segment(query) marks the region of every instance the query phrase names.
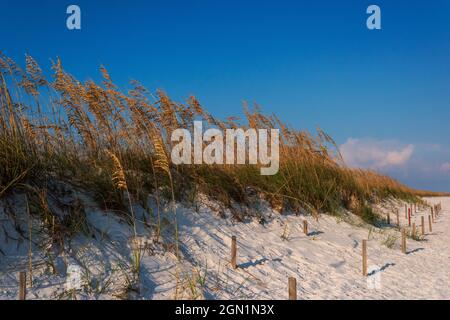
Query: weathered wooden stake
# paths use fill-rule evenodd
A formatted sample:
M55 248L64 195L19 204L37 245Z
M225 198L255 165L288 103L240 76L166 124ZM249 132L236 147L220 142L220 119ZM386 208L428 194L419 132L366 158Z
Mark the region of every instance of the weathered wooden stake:
M432 224L431 215L428 215L429 229L430 234L432 231Z
M396 214L397 226L400 226L399 216L399 212L397 210Z
M367 240L362 240L362 270L363 276L366 276L367 274Z
M231 251L231 264L233 269L235 269L237 268L237 264L236 259L237 253L236 236L232 236Z
M303 231L306 236L308 236L308 224L307 220L304 220L303 223Z
M387 224L391 225L390 224L390 214L388 211L387 216Z
M407 204L405 204L405 219L407 219L407 212L408 214Z
M289 277L288 284L288 290L289 300L297 300L297 283L296 278L292 277Z
M404 227L402 230L402 243L401 247L402 253L406 254L406 231Z
M424 216L422 216L421 219L421 227L422 235L425 235L425 229Z
M411 214L412 213L408 212L408 226L411 227Z
M416 224L414 223L413 222L412 227L411 236L414 237L415 237L416 233Z
M26 300L26 272L20 272L19 275L19 300Z

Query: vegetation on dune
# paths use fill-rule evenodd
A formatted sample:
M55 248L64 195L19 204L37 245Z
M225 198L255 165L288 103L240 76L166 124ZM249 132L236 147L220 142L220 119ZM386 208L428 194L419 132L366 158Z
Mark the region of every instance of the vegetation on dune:
M100 68L103 78L101 85L92 81L80 82L64 70L59 59L53 64L53 78L47 80L36 61L27 55L25 70L8 57L0 54L0 197L4 197L13 190L22 188L30 192L46 194L52 181L64 181L88 191L95 195L101 205L133 214L130 197L146 206L149 194L154 197L159 208L163 198L173 201L195 199L197 194L203 193L229 207L234 202L247 204L249 188L261 194L275 207L293 211L306 210L311 213L332 212L347 208L371 221L368 205L391 196L416 202L416 196L435 194L411 189L389 177L371 171L350 169L345 166L332 139L320 129L314 136L305 131L299 131L282 123L275 115L265 116L256 105L252 112L245 106L246 121L231 117L223 121L215 118L203 108L195 97L189 97L185 103L173 102L162 90L153 95L135 80L131 82L132 89L125 93L119 90L104 67ZM178 127L192 130L193 120L203 120L206 126L224 129L237 127L267 129L280 128L280 171L274 176L261 176L257 165L173 165L169 160L171 132Z

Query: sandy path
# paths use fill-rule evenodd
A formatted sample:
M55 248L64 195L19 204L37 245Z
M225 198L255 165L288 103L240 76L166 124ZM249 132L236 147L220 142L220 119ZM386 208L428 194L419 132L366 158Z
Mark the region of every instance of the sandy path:
M288 276L297 278L299 299L450 299L450 198L428 198L429 203L442 202L443 209L433 226L433 233L428 232L428 210L414 214L413 219L419 227L421 216L425 216L426 232L424 241L407 240L407 255L400 251L400 233L397 228L390 227L369 229L356 223L349 223L338 217L322 215L318 221L308 215L309 236L302 233L304 216L281 215L266 207L253 210L260 210L269 222L262 224L255 219L247 222L234 222L230 219L220 218L206 206L198 212L180 206L178 215L180 230L181 250L185 258L182 263L178 263L173 254L159 252L143 255L141 270L141 299L156 299L192 299L192 286L183 286L179 283L195 283L198 291L205 299L287 299ZM127 240L132 234L128 225L117 221L116 216L95 210L89 214L91 222L113 239L105 243L100 240L80 239L97 248L98 254L86 254L92 265L110 268L116 255L128 253ZM3 249L13 261L3 260L4 266L0 275L0 299L15 299L17 295L17 267L26 268L27 254L27 243L19 245L12 240L2 245ZM49 298L64 291L65 274L52 275L44 270L35 273L34 287L29 289L29 299ZM230 267L230 244L232 235L237 237L239 267L235 270ZM363 239L368 239L368 262L370 275L366 277L362 275L361 243ZM403 205L399 205L401 227L407 225ZM113 296L99 294L93 298L110 298ZM381 212L395 212L395 208L385 208ZM389 239L394 239L392 246L385 245ZM391 222L396 223L395 215L391 213ZM121 248L111 246L112 241ZM15 269L11 274L9 267Z
M428 222L429 211L415 214L412 221L416 222L417 227L421 225L421 216L425 217L425 229L426 233L425 240L421 242L409 241L409 245L407 257L397 256L393 257L396 267L386 271L383 277L391 292L387 297L397 298L400 295L405 298L418 299L450 299L450 198L443 198L441 199L427 199L432 203L442 202L442 210L433 225L433 232L429 233Z
M317 222L308 217L311 235L307 237L301 233L303 217L291 216L281 216L264 226L255 222L232 224L228 220L214 218L210 212L191 217L185 222L183 240L186 246L186 253L199 265L207 265L209 281L205 291L206 298L215 299L242 298L287 299L287 280L290 275L297 278L299 299L450 299L450 198L439 199L426 199L431 203L442 202L443 209L433 226L433 232L429 234L428 219L429 209L414 214L413 221L420 227L420 216L425 216L426 234L424 241L407 240L407 255L403 254L400 249L400 232L394 228L376 229L369 233L368 229L345 223L334 217L324 216ZM238 270L232 270L229 265L229 251L230 235L236 235L238 239ZM361 239L368 239L368 260L370 276L365 278L361 273ZM389 249L384 243L387 237L396 237L396 243ZM403 205L400 209L400 222L403 227L407 224ZM154 299L159 296L156 289ZM287 235L286 239L282 239L282 234ZM391 214L391 222L396 220Z

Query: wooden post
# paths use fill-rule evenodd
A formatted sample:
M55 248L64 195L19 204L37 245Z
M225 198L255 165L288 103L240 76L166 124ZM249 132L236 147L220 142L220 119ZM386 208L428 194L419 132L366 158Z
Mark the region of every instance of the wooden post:
M430 234L432 231L432 226L431 215L428 215L429 229Z
M402 242L401 247L402 253L406 254L406 231L404 227L402 230Z
M362 270L363 276L366 276L367 274L367 240L362 240Z
M416 224L414 223L413 222L412 227L411 236L414 237L415 237L416 233Z
M411 227L411 214L412 213L408 212L408 226Z
M387 216L387 224L390 225L390 214L388 211Z
M297 287L296 278L292 277L289 277L288 284L288 290L289 300L297 300Z
M407 219L407 210L408 212L407 208L407 204L405 204L405 219Z
M421 227L422 235L425 235L425 229L424 216L421 216Z
M26 300L26 272L20 272L19 275L19 300Z
M236 236L232 236L231 251L231 264L233 269L236 269L237 267L236 259L237 253Z
M399 216L399 212L397 210L396 214L397 226L400 226Z
M304 220L303 223L303 231L306 236L308 236L308 224L307 220Z

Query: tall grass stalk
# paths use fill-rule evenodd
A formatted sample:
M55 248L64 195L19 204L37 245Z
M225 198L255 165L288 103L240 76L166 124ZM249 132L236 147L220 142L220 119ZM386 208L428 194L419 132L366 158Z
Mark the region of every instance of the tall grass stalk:
M36 61L26 55L25 70L11 59L0 53L0 197L5 197L22 183L31 184L46 194L46 180L58 178L94 194L99 203L108 208L129 210L134 221L132 198L141 199L142 194L155 194L157 201L157 238L161 234L160 197L171 200L169 206L174 215L175 234L178 256L178 221L175 202L188 198L191 194L204 194L230 208L236 203L249 203L248 189L253 189L283 211L307 211L315 215L322 212L338 212L343 209L348 209L361 216L371 217L366 208L381 199L395 198L416 202L417 196L446 195L412 189L389 177L372 171L347 168L333 139L320 129L314 134L288 126L274 115L264 115L258 106L244 106L245 118L230 117L223 120L218 119L204 109L198 100L191 96L183 103L174 102L162 90L152 94L137 81L132 81L129 92L120 91L103 65L100 69L103 80L98 83L91 80L82 83L67 72L58 58L54 63L52 79L47 79ZM193 120L202 120L205 128L231 128L280 129L280 170L274 176L260 176L258 165L173 165L168 159L172 145L171 134L176 128L184 128L193 132ZM47 226L52 224L52 217L43 204L44 212L43 217ZM124 204L124 193L128 204Z

